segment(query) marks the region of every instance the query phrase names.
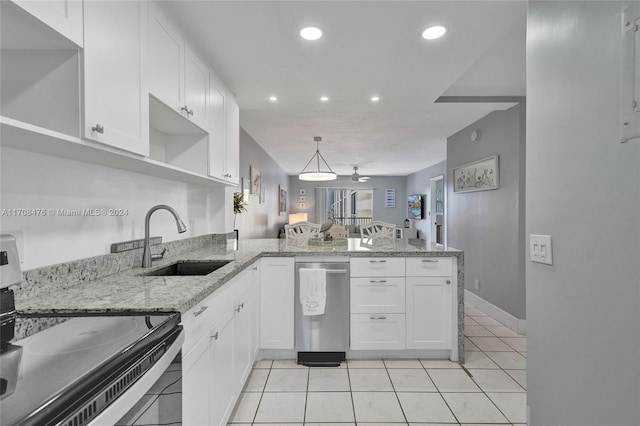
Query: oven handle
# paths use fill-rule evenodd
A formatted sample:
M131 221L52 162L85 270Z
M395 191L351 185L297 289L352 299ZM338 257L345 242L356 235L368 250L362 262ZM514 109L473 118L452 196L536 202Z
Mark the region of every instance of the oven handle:
M185 338L183 329L178 336L167 350L160 360L155 363L140 379L110 405L106 408L87 425L92 426L98 426L108 424L115 424L126 414L131 410L167 369L173 360L180 351Z

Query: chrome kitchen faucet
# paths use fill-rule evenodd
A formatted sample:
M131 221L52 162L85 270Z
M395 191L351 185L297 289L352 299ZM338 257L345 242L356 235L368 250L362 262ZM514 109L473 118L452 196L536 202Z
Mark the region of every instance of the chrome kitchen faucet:
M176 221L178 232L183 234L186 230L186 227L176 211L171 207L167 205L156 205L147 212L145 219L145 230L144 247L142 265L143 268L152 267L152 259L160 259L163 257L166 247L160 255L152 255L150 248L150 219L152 214L157 210L161 209L168 210L174 217Z

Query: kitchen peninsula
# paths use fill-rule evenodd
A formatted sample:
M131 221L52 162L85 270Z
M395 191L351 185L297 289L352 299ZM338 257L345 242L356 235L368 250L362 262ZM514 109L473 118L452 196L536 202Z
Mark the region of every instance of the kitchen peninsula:
M446 358L464 363L463 316L464 255L460 250L427 244L421 240L397 240L382 245L358 238L293 248L283 239L227 240L225 236L207 235L164 244L170 256L154 263L151 268L140 268L140 250L96 257L24 272L24 282L16 290L16 307L22 313L106 314L113 315L158 312L180 312L185 333L183 348L183 413L203 413L203 409L188 406L196 400L187 395L208 392L224 396L211 396L212 400L224 402L224 406L214 409L214 423L226 420L248 376L254 361L263 358L294 358L294 262L315 259L349 261L351 273L351 345L347 358L383 357L388 358ZM206 275L164 276L148 275L181 261L195 263L205 261L229 261L226 265ZM210 390L204 379L212 374L227 377ZM190 422L209 421L204 418L184 418ZM229 371L234 372L228 377L223 375Z

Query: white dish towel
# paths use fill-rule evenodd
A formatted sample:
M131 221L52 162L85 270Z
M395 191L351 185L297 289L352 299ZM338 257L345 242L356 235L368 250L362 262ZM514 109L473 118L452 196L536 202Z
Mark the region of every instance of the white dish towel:
M303 315L308 316L322 315L325 313L326 299L326 269L318 268L299 268L300 280L299 297L302 308Z

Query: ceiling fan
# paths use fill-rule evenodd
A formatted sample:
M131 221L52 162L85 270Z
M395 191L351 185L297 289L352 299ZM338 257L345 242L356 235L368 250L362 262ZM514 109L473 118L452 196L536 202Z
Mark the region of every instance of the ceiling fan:
M351 177L352 182L365 182L369 180L371 178L367 176L362 176L357 172L358 168L358 166L354 166L353 168L354 172Z

